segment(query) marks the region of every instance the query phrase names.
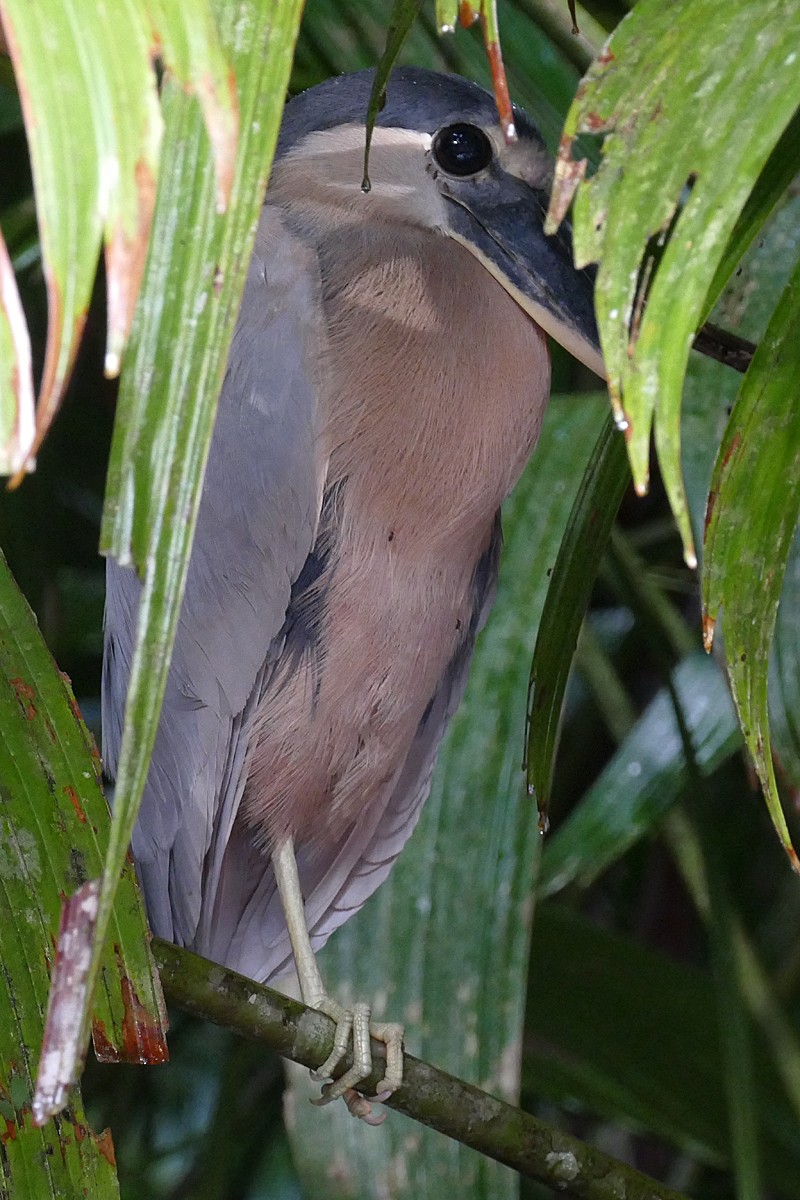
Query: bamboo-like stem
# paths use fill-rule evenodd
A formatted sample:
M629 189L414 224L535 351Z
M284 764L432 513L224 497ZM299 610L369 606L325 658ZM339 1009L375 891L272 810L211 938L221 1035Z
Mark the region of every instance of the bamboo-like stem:
M683 1196L621 1162L530 1115L408 1054L404 1055L404 1086L388 1100L388 1106L576 1200L687 1200ZM298 1002L157 938L153 940L153 951L166 998L177 1007L229 1029L309 1068L325 1060L331 1048L334 1026L330 1019ZM359 1089L370 1095L383 1075L383 1046L373 1041L375 1070Z

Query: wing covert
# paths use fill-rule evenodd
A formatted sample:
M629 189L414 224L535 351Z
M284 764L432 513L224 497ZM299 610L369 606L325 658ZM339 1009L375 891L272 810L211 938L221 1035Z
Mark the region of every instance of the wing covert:
M230 353L209 455L186 588L151 767L133 840L134 853L145 890L152 927L159 935L191 946L196 939L201 905L211 907L222 855L241 796L249 721L282 626L292 586L311 548L319 513L325 465L319 458L314 367L324 344L317 257L287 229L277 209L264 206ZM134 572L108 560L103 689L103 752L107 772L115 777L141 585Z

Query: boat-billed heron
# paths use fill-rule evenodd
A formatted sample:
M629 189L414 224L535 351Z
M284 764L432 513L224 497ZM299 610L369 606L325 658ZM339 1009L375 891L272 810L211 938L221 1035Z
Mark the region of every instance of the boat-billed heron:
M361 185L371 71L332 79L288 103L221 394L165 698L133 847L153 931L257 980L270 981L296 963L304 1000L339 1020L334 1054L319 1070L328 1078L352 1035L356 1065L325 1092L332 1099L369 1072L369 1030L387 1041L386 1093L399 1084L402 1060L400 1026L370 1026L367 1006L346 1014L325 992L313 954L379 887L415 826L429 787L439 743L462 694L476 635L492 604L500 544L499 509L535 445L551 383L547 333L600 373L590 275L573 268L568 234L548 239L542 231L553 167L538 132L517 112L518 141L505 143L492 97L471 82L418 69L395 70L372 140L368 192ZM108 563L102 715L105 765L112 778L116 771L140 584L134 572Z

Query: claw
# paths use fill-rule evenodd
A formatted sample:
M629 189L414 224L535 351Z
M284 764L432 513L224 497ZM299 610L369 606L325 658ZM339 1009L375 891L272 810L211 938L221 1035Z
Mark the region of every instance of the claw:
M349 1089L342 1097L352 1116L371 1126L376 1127L383 1124L388 1114L386 1110L378 1113L373 1112L372 1101L353 1089Z

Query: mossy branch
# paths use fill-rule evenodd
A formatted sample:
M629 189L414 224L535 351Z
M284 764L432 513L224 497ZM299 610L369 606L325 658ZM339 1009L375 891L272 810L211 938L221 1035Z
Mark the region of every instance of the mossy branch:
M388 1106L576 1200L687 1200L683 1196L621 1162L407 1053L404 1060L404 1086L389 1099ZM332 1045L333 1021L296 1001L168 943L154 939L153 950L167 1000L188 1013L212 1021L307 1067L315 1067L327 1057ZM373 1041L376 1068L360 1089L370 1096L382 1076L383 1046Z

